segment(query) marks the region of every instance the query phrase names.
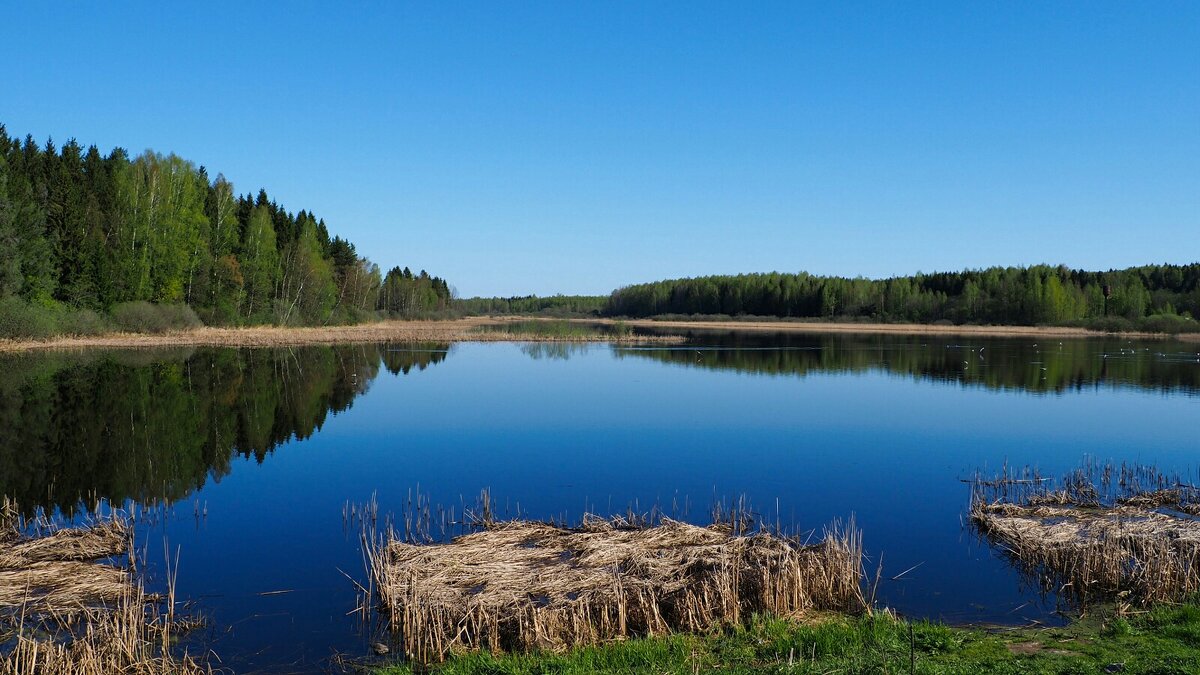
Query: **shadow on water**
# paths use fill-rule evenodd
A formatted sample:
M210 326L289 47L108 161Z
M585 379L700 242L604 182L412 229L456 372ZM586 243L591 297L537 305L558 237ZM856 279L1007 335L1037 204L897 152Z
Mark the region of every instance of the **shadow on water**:
M25 509L40 507L71 512L81 500L173 502L228 474L234 458L252 458L260 464L280 445L294 439L306 439L321 429L329 416L348 409L357 397L366 392L381 367L396 375L422 370L447 358L447 344L402 347L378 345L284 349L225 349L122 351L13 356L0 359L0 493L16 500Z
M1057 393L1095 388L1129 388L1200 396L1200 345L1171 341L1133 341L1121 338L1098 338L1073 340L904 335L765 333L725 331L687 331L688 345L672 347L615 347L617 358L649 359L678 366L756 374L804 377L811 375L878 372L932 382L1036 393Z

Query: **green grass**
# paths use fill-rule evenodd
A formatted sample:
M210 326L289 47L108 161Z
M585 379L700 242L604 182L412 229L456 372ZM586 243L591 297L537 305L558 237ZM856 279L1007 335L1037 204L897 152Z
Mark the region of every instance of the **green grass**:
M1126 619L1101 610L1063 628L986 630L951 627L931 622L906 622L883 615L854 618L835 617L812 625L778 619L756 618L744 627L703 636L676 635L577 649L565 654L462 655L428 671L400 664L377 672L381 675L405 675L428 672L450 675L569 675L591 673L693 674L698 673L793 673L802 674L909 673L944 674L988 673L1001 674L1052 673L1072 674L1116 672L1163 675L1200 672L1200 606L1193 604L1161 608Z

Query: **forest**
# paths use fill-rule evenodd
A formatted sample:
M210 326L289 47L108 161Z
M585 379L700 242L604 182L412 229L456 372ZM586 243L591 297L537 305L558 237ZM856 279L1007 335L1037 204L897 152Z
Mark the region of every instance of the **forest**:
M1113 330L1134 328L1166 332L1199 330L1195 318L1200 312L1200 263L1185 265L1153 265L1101 272L1068 269L1064 266L996 267L980 270L925 274L878 280L781 273L696 277L625 286L611 293L603 312L610 316L714 315L841 319L892 322L1016 325L1084 325Z
M51 139L40 145L30 136L16 139L0 124L0 290L0 337L35 337L63 333L88 334L112 329L149 330L200 325L245 325L249 324L316 325L357 322L387 315L410 317L448 308L452 292L445 279L394 267L385 275L348 240L331 235L326 222L308 210L290 211L269 196L266 190L239 195L230 181L178 156L147 151L133 158L121 147L102 155L94 145L85 148L72 139L58 148Z
M557 295L540 297L535 295L510 297L477 297L454 300L453 307L459 312L469 315L539 315L559 317L598 316L604 309L608 300L606 296Z
M457 299L446 279L394 266L385 274L347 239L331 234L325 220L308 210L290 211L262 190L239 195L230 181L178 156L147 151L133 158L121 147L102 155L94 145L85 148L72 139L61 146L10 137L0 124L0 304L0 338L99 333L116 329L145 332L209 325L329 325L395 317L408 318L450 314L519 314L638 317L673 315L738 316L961 324L1081 325L1109 330L1200 331L1200 265L1151 265L1099 273L1044 265L911 275L878 280L783 273L696 277L625 286L605 296L566 296Z

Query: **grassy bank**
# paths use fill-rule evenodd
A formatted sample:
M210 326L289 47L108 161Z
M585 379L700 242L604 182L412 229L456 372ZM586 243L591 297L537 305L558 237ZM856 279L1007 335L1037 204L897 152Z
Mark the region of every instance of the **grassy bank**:
M473 654L459 657L428 671L400 665L379 670L377 675L405 675L427 671L446 675L618 673L693 674L703 672L742 673L1101 673L1110 672L1158 674L1200 672L1200 605L1163 606L1130 618L1117 617L1107 611L1096 611L1064 628L979 629L957 628L929 622L907 622L882 614L853 618L832 616L812 623L756 618L743 628L705 636L676 635L664 638L633 640L558 654L502 655Z

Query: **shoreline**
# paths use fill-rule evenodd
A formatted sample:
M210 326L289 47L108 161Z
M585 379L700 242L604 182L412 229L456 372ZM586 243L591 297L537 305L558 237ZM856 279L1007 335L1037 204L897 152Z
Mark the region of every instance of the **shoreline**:
M480 330L484 326L502 326L506 321L483 317L470 317L450 320L394 320L342 326L298 327L261 326L245 327L206 327L185 331L172 331L159 334L137 333L113 333L91 336L56 337L44 340L0 340L0 354L48 351L65 351L95 349L144 349L174 347L208 347L259 348L349 344L440 342L559 342L573 343L598 342L623 344L676 343L682 339L675 336L637 336L623 337L603 334L558 336L526 332L492 332Z
M564 337L531 333L485 332L480 327L527 321L562 321L543 317L503 316L499 317L474 317L446 320L394 320L345 326L299 327L260 326L227 328L211 327L159 334L121 333L75 337L59 337L42 340L0 340L0 353L110 348L205 347L267 347L394 342L600 342L637 343L678 341L678 336L623 338L606 335ZM826 323L790 321L692 321L643 319L621 320L603 318L575 319L567 320L577 323L613 325L619 322L630 327L663 329L806 333L891 334L1006 337L1129 338L1200 342L1200 334L1108 333L1080 328L1032 326L948 326L917 324Z
M136 333L113 333L91 336L56 337L44 340L0 340L0 353L101 348L203 347L274 347L331 344L348 344L395 341L417 342L459 341L484 322L472 320L449 321L392 321L344 326L298 327L261 326L247 327L206 327L185 331L174 331L158 334ZM486 340L489 336L479 335L477 339Z
M749 618L737 628L698 634L685 632L639 637L573 650L514 653L465 652L430 667L376 658L362 663L374 675L477 675L499 671L516 675L535 675L547 672L617 672L646 675L683 672L910 673L1034 673L1121 672L1194 672L1200 661L1200 651L1188 640L1199 623L1195 603L1156 606L1147 611L1123 613L1116 607L1103 607L1057 627L1034 622L1002 627L959 626L939 621L902 617L886 609L857 615L817 612L788 617L766 615Z

